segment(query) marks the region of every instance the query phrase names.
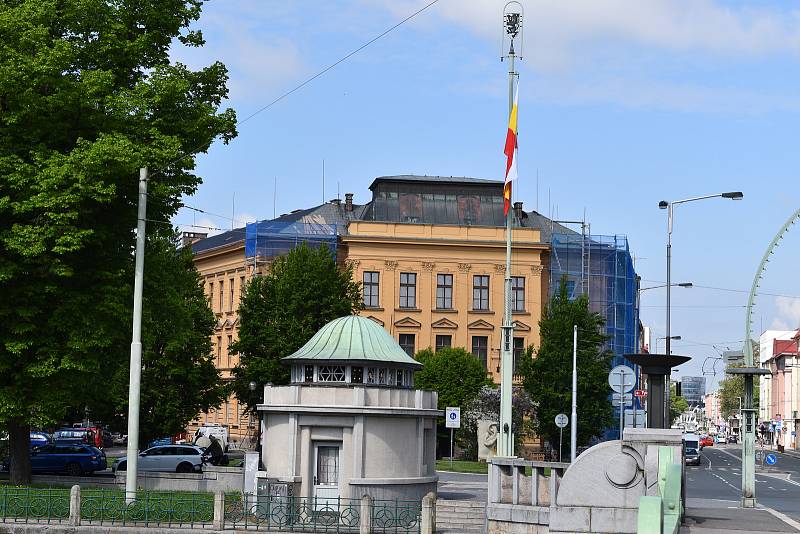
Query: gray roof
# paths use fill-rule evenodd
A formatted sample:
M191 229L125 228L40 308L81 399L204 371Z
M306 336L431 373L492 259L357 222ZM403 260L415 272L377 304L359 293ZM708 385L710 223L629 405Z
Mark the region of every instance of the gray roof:
M405 367L421 367L421 364L407 354L385 329L369 318L352 315L335 319L324 326L302 347L294 353L281 359L286 362L315 360L343 362L374 362L400 364Z
M371 191L375 185L381 182L394 182L417 183L439 183L477 185L503 185L503 181L466 177L415 175L396 175L392 176L383 176L375 178L369 188Z
M245 227L234 229L212 236L199 240L191 245L194 254L221 247L238 242L243 242L245 238Z

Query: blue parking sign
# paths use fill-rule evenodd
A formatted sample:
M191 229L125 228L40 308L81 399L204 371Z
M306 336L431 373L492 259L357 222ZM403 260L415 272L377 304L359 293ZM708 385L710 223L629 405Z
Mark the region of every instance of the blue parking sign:
M777 456L773 453L768 453L765 460L767 465L775 465L777 461Z

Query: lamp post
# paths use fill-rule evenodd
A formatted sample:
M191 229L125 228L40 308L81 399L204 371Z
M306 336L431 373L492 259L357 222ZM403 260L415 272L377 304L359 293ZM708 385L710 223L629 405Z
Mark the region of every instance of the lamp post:
M664 340L668 339L673 340L680 340L683 338L679 335L675 335L677 336L672 336L668 338L666 337L657 337L656 340L656 353L658 353L658 343L660 340Z
M260 442L261 427L257 409L254 408L254 414L256 417L255 425L256 437L256 452L258 452L260 458L261 451ZM258 384L254 381L250 381L248 385L250 391L254 402L257 403L258 399L257 394L257 388Z
M727 192L690 198L674 201L659 201L659 208L668 210L667 249L667 275L666 286L667 290L666 309L666 347L665 354L671 355L670 332L670 316L671 272L671 238L673 226L673 216L674 206L690 202L719 197L734 200L740 200L744 197L742 192Z

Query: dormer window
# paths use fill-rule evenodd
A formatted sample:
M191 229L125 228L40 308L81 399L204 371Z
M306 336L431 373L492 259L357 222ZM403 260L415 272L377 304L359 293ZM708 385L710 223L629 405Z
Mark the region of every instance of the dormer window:
M318 375L318 382L346 382L345 366L333 366L327 365L325 366L319 366Z

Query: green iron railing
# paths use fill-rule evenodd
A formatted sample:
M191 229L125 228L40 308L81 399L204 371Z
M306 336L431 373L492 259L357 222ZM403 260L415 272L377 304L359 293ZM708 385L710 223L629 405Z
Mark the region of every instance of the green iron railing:
M7 522L15 522L60 523L69 521L69 506L70 496L69 489L53 488L39 488L4 486L0 486L0 521Z
M234 494L225 496L224 520L226 525L236 528L253 528L257 530L276 531L321 532L358 532L360 523L360 501L356 499L331 498L327 499L294 497L290 496L257 496L249 494Z
M417 501L393 500L374 500L372 503L372 532L379 533L419 533L421 525L421 503Z
M81 524L133 525L142 526L156 525L158 526L191 528L197 526L202 527L213 523L213 494L194 492L155 492L151 491L139 492L137 500L129 504L125 502L125 493L118 490L98 490L84 489L81 493Z
M347 533L359 532L362 520L361 513L362 501L358 499L330 498L308 498L288 496L261 496L233 494L225 496L224 519L225 525L230 527L270 531ZM371 500L370 511L372 532L392 534L414 534L420 532L421 516L421 503L412 501L390 500Z

